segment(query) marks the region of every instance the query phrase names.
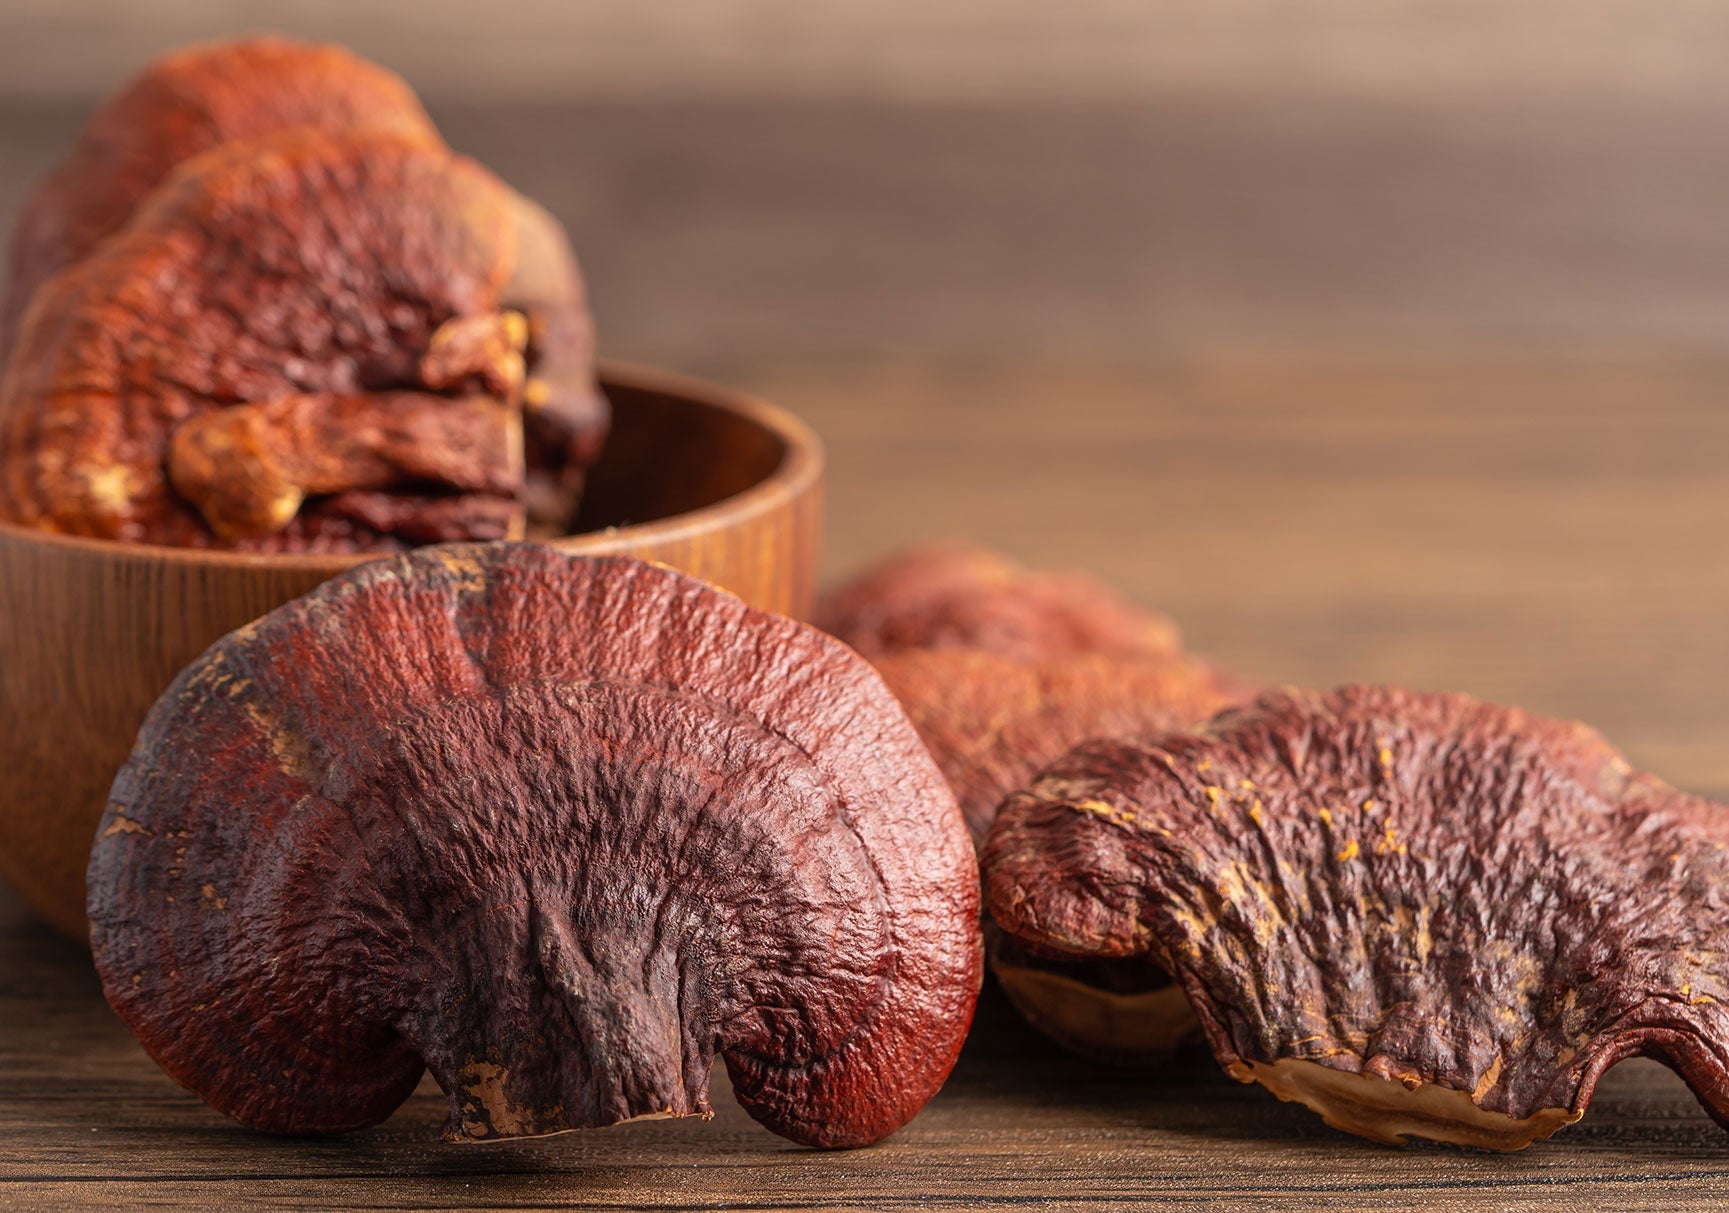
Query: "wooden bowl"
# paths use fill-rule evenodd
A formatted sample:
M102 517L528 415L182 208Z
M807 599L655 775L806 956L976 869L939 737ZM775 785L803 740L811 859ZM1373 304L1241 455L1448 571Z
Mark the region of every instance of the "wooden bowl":
M218 638L367 558L355 556L256 556L79 539L0 524L0 874L52 925L77 938L85 936L84 875L93 834L114 778L148 709L179 671ZM657 371L609 363L600 376L615 409L614 431L589 480L578 533L554 543L565 551L588 554L623 553L668 564L725 587L757 607L798 616L807 610L813 588L820 525L822 454L818 440L801 422L776 408L713 385Z

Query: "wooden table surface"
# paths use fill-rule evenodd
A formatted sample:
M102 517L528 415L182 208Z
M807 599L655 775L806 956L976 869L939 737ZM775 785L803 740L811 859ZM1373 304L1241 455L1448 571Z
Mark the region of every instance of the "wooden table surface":
M1704 254L1662 279L1674 343L1613 319L1653 265L1626 252L1651 233L1628 220L1663 198L1559 200L1570 192L1555 180L1551 228L1589 289L1575 301L1542 268L1497 265L1491 253L1543 235L1537 204L1490 216L1499 194L1460 151L1451 269L1443 247L1418 257L1435 282L1484 285L1482 333L1455 297L1450 325L1379 250L1366 277L1323 276L1305 316L1300 282L1326 265L1266 262L1269 236L1243 257L1224 239L1171 260L1202 308L1123 315L1159 270L1138 247L1077 266L1037 243L1038 217L1060 205L1040 188L996 189L1028 143L1051 151L1091 131L1088 164L1146 136L1136 117L939 115L928 128L894 113L848 120L858 148L929 178L925 194L842 167L821 115L763 117L793 160L831 175L779 171L774 191L700 159L717 122L737 145L767 146L710 114L674 131L666 115L635 113L635 142L587 112L570 123L591 137L608 186L530 155L552 119L455 118L467 146L494 139L518 182L551 198L595 248L603 322L617 299L614 351L719 375L797 410L825 434L831 453L828 566L836 574L907 541L950 535L1001 546L1034 563L1088 568L1180 620L1195 647L1248 674L1307 685L1381 679L1462 690L1596 723L1637 762L1690 789L1729 797L1729 363L1699 354L1724 266ZM426 1087L384 1126L334 1141L275 1140L237 1129L158 1073L106 1007L83 952L50 935L0 892L0 1208L196 1207L885 1209L1041 1205L1058 1207L1645 1209L1721 1207L1729 1182L1729 1140L1665 1068L1631 1061L1607 1076L1585 1121L1516 1156L1424 1145L1392 1151L1330 1131L1308 1112L1225 1079L1204 1055L1140 1075L1067 1058L1022 1028L990 989L954 1080L911 1126L878 1148L830 1155L800 1150L756 1127L717 1085L714 1122L659 1122L499 1146L440 1146L441 1098ZM75 113L0 112L0 218L75 123ZM1101 201L1105 234L1127 240L1155 198L1133 187ZM652 265L634 277L596 234L610 218ZM955 197L999 200L976 223L925 221ZM1201 224L1206 197L1179 189L1171 223ZM1249 321L1242 343L1205 314L1222 299ZM967 283L930 270L994 261L1011 266ZM1243 169L1229 146L1188 153L1228 173ZM1350 226L1309 216L1323 243L1349 244ZM1626 239L1611 250L1586 238L1620 224ZM948 137L974 153L958 165L940 154ZM1664 157L1625 138L1626 157ZM1160 342L1160 318L1190 339ZM1510 318L1525 306L1541 340ZM698 187L708 211L667 181ZM916 129L927 142L888 151Z

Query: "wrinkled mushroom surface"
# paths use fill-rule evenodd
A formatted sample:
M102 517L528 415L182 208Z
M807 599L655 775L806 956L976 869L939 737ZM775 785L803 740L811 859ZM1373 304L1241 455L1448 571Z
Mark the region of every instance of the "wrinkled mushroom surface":
M1729 818L1721 808L1635 771L1592 730L1455 695L1356 686L1325 694L1276 692L1197 729L1144 742L1100 741L1075 749L1006 803L982 851L989 910L1001 928L1025 945L1074 958L1150 958L1168 969L1188 994L1215 1055L1231 1074L1307 1104L1339 1128L1390 1143L1416 1136L1512 1150L1580 1118L1604 1069L1630 1055L1651 1055L1677 1068L1715 1119L1729 1125L1729 960L1725 960Z
M146 201L189 161L215 150L257 145L260 156L285 132L321 132L333 138L379 133L440 150L443 142L411 90L399 77L338 47L264 35L199 44L160 58L94 116L66 161L31 193L13 236L11 270L0 312L0 371L19 340L27 308L41 292L48 310L66 306L65 296L43 290L53 276L82 260L131 222ZM573 525L586 471L596 458L609 428L610 409L595 380L595 334L580 272L561 225L537 203L505 190L512 254L509 278L499 288L498 306L521 325L488 357L489 378L509 377L513 406L522 414L513 460L527 466L510 492L522 499L529 527L538 535L564 534ZM511 512L492 501L419 501L412 492L353 484L354 496L305 528L268 543L225 546L379 548L451 538L493 538L508 531ZM432 349L416 385L445 390L474 374L475 331L457 332L467 364ZM371 255L343 270L350 282L373 273L372 294L389 297L403 268ZM274 499L255 493L248 532L289 512L289 498L277 484ZM274 335L289 377L295 374L297 332ZM331 189L389 189L389 184L353 174L331 182ZM286 318L266 310L249 320L262 331ZM339 226L361 210L350 202L327 218ZM216 516L210 529L227 537L236 519ZM318 197L280 198L283 206L319 206ZM329 277L331 266L307 264L308 278ZM301 228L319 220L317 213L286 216ZM229 263L227 270L243 274L257 267ZM438 263L406 271L438 272ZM132 536L173 543L172 537ZM416 458L438 458L424 448Z
M307 127L334 133L370 128L436 144L440 138L412 91L399 77L337 46L263 36L198 44L161 57L96 112L62 165L36 186L25 202L13 235L10 275L0 313L0 362L3 366L25 308L41 285L125 225L140 202L182 162L222 144Z
M910 550L886 560L824 596L812 616L816 624L872 659L900 652L951 649L978 649L1011 659L1034 662L1086 655L1173 657L1181 653L1177 628L1166 617L1134 607L1096 579L1077 573L1032 571L995 552L962 544L937 544Z
M391 523L368 511L365 495L389 489L463 519L458 538L501 538L521 529L520 351L510 349L508 333L526 331L499 302L516 260L510 194L479 165L418 140L383 134L332 136L304 131L220 148L189 163L119 234L41 288L0 391L0 518L49 529L107 539L254 550L365 549L407 542L416 513ZM455 346L431 366L428 351Z
M994 552L957 543L917 548L887 560L825 595L813 612L816 623L871 659L897 694L953 787L975 838L981 840L1002 798L1051 760L1087 738L1159 731L1195 722L1249 694L1238 682L1183 654L1176 626L1164 616L1135 607L1094 578L1074 573L1033 572Z
M865 1145L904 1125L944 1082L966 1033L980 976L976 863L950 794L890 695L867 665L828 637L662 567L508 544L435 548L361 567L218 643L179 678L152 712L111 796L88 871L93 949L110 1002L169 1074L245 1125L277 1132L330 1132L379 1122L400 1104L428 1067L450 1097L446 1139L464 1141L548 1133L654 1115L707 1115L710 1060L724 1056L740 1102L773 1131L814 1146Z
M873 663L899 699L953 788L975 840L982 840L1003 798L1029 781L1044 765L1079 743L1092 738L1157 733L1192 724L1238 700L1233 687L1206 663L1178 658L1137 659L1085 654L1047 661L1025 661L975 648L903 652L877 658Z
M956 794L974 841L981 844L1002 800L1049 762L1088 738L1154 734L1195 723L1251 694L1243 684L1184 654L1176 627L1165 617L1136 608L1091 576L1029 571L997 553L962 545L932 545L892 557L826 596L815 612L818 622L871 658L901 702ZM1160 1060L1198 1031L1186 1000L1158 966L1108 961L1084 964L1014 944L986 919L983 927L988 961L1003 991L1031 1024L1069 1049L1110 1062Z

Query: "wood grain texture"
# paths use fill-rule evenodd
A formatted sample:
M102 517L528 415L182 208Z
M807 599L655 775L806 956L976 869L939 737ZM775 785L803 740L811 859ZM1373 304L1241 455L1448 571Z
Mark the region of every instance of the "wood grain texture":
M177 672L218 638L360 561L355 557L249 556L101 543L0 526L0 802L0 875L63 932L83 934L83 882L91 838L112 781L146 712ZM813 435L797 420L741 394L662 372L613 365L603 379L617 411L617 438L596 468L581 522L589 531L555 543L564 550L591 554L623 553L672 565L731 590L758 607L795 615L807 609L814 582L820 521L821 449Z
M1032 0L706 0L700 4L645 5L627 0L518 0L507 6L477 8L457 0L248 0L173 0L142 6L131 0L8 0L0 18L0 91L89 96L165 48L249 25L344 41L394 64L425 94L496 98L625 96L947 98L1141 97L1180 89L1281 91L1298 107L1327 90L1409 106L1485 95L1508 103L1532 96L1721 94L1725 12L1710 0L1511 0L1461 4L1454 0L1161 0L1155 4L1070 0L1059 6Z
M0 1163L0 1206L20 1209L175 1208L596 1209L882 1210L1040 1206L1084 1211L1159 1206L1237 1209L1446 1208L1540 1209L1710 1207L1729 1172L1723 1137L1669 1072L1649 1062L1626 1063L1605 1079L1587 1120L1525 1154L1495 1155L1433 1145L1391 1150L1337 1134L1308 1112L1226 1079L1204 1055L1141 1075L1067 1058L1023 1027L991 987L955 1077L913 1124L877 1148L836 1154L802 1150L756 1126L732 1100L722 1070L715 1072L716 1119L651 1122L492 1146L447 1147L435 1141L447 1105L428 1083L385 1125L336 1140L283 1140L246 1132L176 1087L144 1056L105 1004L79 950L26 920L10 897L0 904L0 1126L9 1144Z

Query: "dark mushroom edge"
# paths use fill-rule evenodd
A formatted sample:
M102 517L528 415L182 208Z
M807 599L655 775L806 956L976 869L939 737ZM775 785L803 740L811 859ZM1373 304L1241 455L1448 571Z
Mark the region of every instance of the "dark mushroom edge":
M1635 770L1593 730L1456 695L1352 686L1329 693L1275 692L1198 728L1145 742L1099 741L1077 747L1004 804L982 851L988 909L998 926L1026 948L1074 959L1149 957L1166 968L1188 996L1216 1058L1233 1076L1310 1106L1336 1128L1398 1144L1410 1136L1514 1150L1581 1118L1601 1073L1624 1057L1650 1055L1677 1069L1715 1120L1729 1128L1729 961L1726 957L1729 811Z
M530 543L436 547L362 566L218 642L177 679L149 715L100 825L88 875L93 950L109 1002L172 1077L248 1127L283 1133L332 1133L384 1120L429 1068L450 1098L447 1141L541 1135L648 1116L707 1115L711 1058L724 1057L739 1101L767 1128L822 1148L870 1144L906 1123L946 1080L969 1025L981 975L977 866L953 798L898 706L868 665L831 638L668 569L620 558L576 558Z

